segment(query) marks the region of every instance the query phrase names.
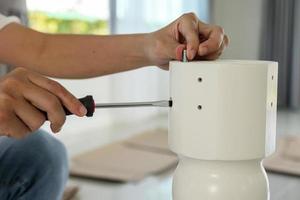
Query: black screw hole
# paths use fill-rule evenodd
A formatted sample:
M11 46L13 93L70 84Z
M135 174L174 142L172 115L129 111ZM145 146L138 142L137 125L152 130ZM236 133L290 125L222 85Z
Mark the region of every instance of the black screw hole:
M272 80L274 80L274 76L272 76Z
M198 110L201 110L202 108L202 106L200 105L198 105Z
M273 107L273 102L271 102L271 107Z
M198 79L198 82L202 82L202 78L200 76Z

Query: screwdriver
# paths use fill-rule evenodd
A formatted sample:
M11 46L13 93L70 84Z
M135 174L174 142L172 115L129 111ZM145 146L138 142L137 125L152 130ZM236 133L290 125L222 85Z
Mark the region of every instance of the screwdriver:
M86 95L88 96L78 99L85 107L87 110L86 116L88 117L92 117L94 113L96 108L117 108L136 107L172 107L172 100L153 101L143 102L133 102L113 103L98 103L96 104L94 100L92 95ZM63 107L64 110L66 115L74 115L65 107ZM47 119L47 113L45 112L43 112Z
M92 117L94 113L96 108L119 108L138 107L172 107L173 102L171 101L173 100L150 101L142 102L132 102L112 103L98 103L96 104L94 100L92 95L86 95L88 96L78 99L85 107L87 110L86 116L88 117ZM185 48L182 53L182 62L188 62L187 55L187 51ZM66 115L71 115L74 113L72 113L65 107L63 107L64 110ZM47 119L47 114L45 111L44 113Z

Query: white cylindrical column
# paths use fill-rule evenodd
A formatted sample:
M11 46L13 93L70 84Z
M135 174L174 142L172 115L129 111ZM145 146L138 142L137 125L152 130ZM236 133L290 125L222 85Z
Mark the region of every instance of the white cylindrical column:
M277 92L277 62L260 61L221 60L219 61L191 62L186 63L180 62L171 62L170 92L173 103L169 119L169 143L171 150L178 154L180 158L179 165L175 172L173 183L173 200L196 200L200 199L211 200L269 200L268 182L265 171L261 164L262 159L274 152L275 148Z
M212 200L236 200L240 199L247 200L269 200L268 180L264 169L261 164L261 160L231 161L207 161L199 159L194 159L186 157L182 157L176 170L173 180L173 200L180 200L186 199L197 200L201 199Z

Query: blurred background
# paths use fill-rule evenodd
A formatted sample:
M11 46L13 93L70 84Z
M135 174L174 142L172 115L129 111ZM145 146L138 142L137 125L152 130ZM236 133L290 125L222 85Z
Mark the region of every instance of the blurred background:
M154 31L168 24L186 12L195 12L202 21L219 25L223 27L230 38L230 46L221 57L227 59L256 59L273 60L279 62L279 95L278 99L279 107L277 132L279 136L300 134L300 116L299 112L300 102L300 2L296 0L159 0L56 0L49 1L32 0L27 0L27 6L28 21L25 14L19 16L31 27L42 32L53 33L96 34L102 35L147 32ZM138 109L98 110L93 118L87 119L80 119L70 116L62 131L57 137L65 143L69 151L71 157L92 148L119 140L153 127L162 127L167 128L167 109L143 108ZM169 79L167 72L153 66L138 70L85 80L58 80L79 98L89 94L93 95L97 102L139 101L169 99L168 83ZM70 179L81 186L80 198L85 199L115 199L146 200L171 199L171 181L170 176L159 178L150 178L140 183L120 185L115 185L111 183L96 182L88 180ZM296 178L270 174L271 194L271 200L295 200L300 198L300 181ZM49 131L47 123L44 128ZM113 54L110 59L114 59Z

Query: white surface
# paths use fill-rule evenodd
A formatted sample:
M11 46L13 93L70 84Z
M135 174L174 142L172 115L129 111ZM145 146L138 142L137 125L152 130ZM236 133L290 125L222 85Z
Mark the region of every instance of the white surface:
M209 160L247 160L261 158L269 155L275 151L276 124L277 84L277 63L273 62L258 61L218 60L220 61L196 62L171 62L170 83L170 93L174 104L170 110L169 141L171 149L178 154L194 158ZM199 77L203 79L200 83L198 80ZM202 106L201 110L198 109L198 105Z
M269 186L265 171L261 165L261 160L237 161L207 161L183 157L180 161L178 168L176 170L173 180L173 200L187 200L185 199L194 200L202 199L209 200L268 200L269 198L268 188Z

